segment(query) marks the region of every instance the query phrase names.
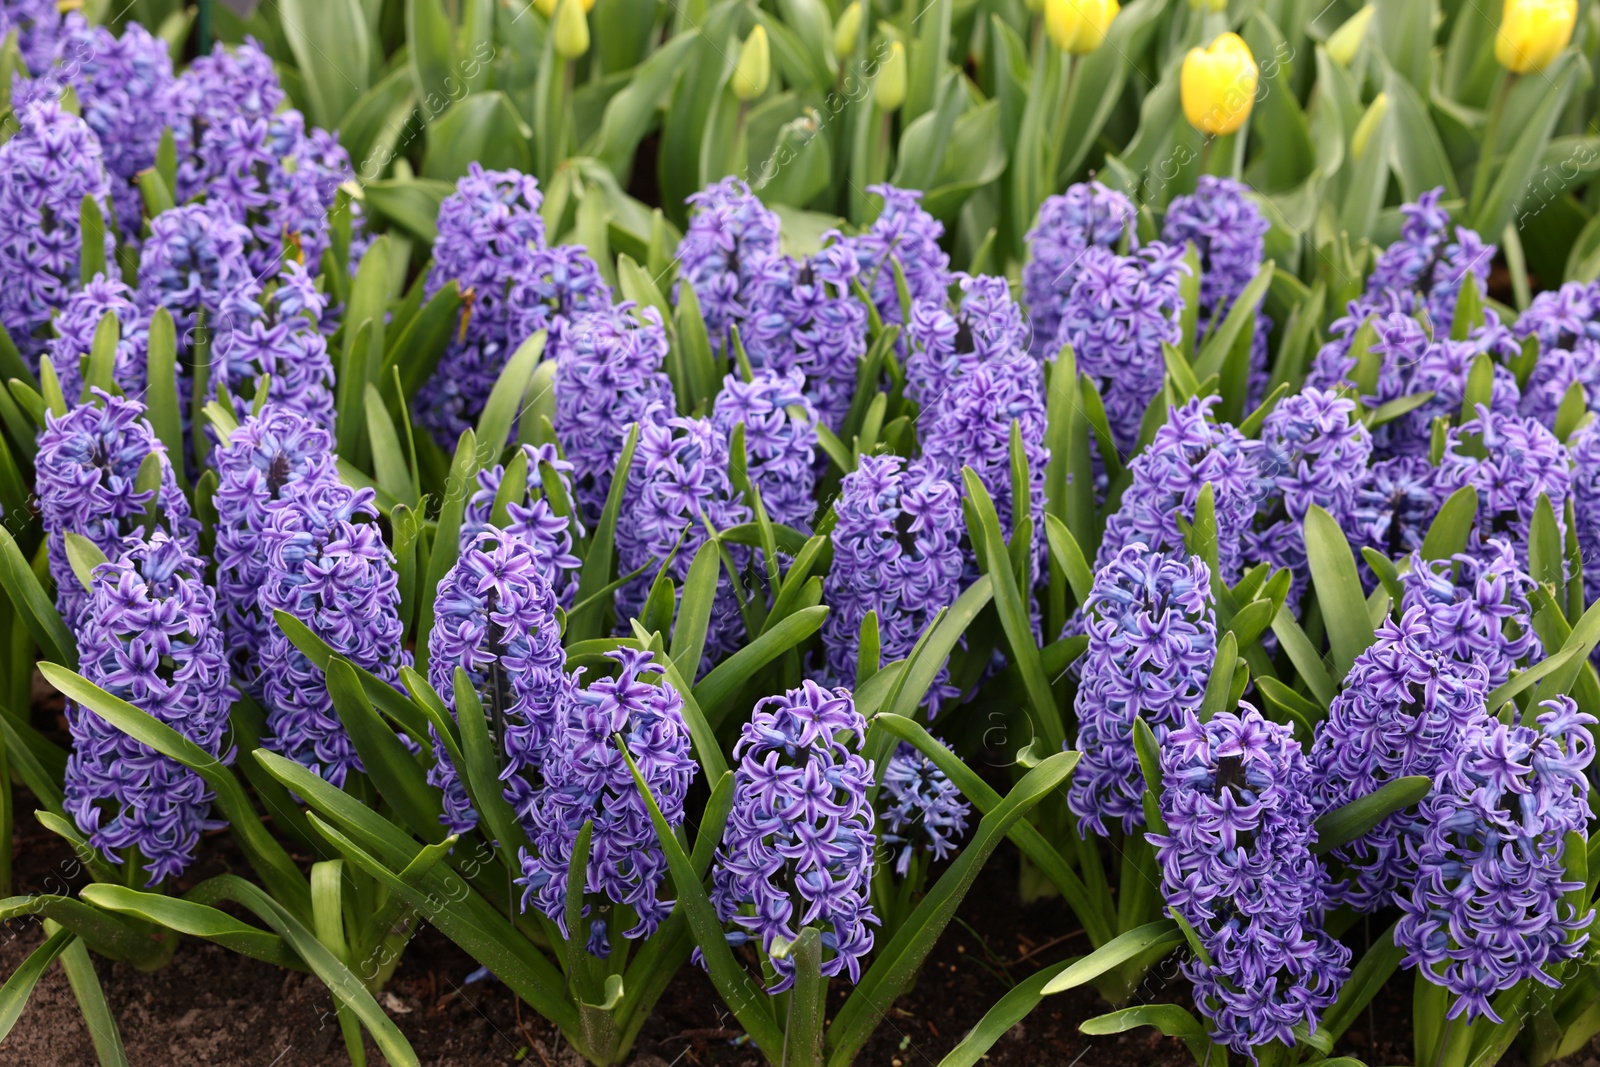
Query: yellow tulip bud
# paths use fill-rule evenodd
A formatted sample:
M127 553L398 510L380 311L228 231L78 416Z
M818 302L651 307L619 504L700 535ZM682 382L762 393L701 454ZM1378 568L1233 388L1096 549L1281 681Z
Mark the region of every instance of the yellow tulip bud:
M1495 44L1496 60L1508 70L1518 74L1533 73L1543 70L1566 48L1573 34L1577 12L1577 0L1505 0L1501 22Z
M1352 136L1351 145L1352 156L1358 163L1364 156L1372 137L1386 114L1389 102L1386 93L1379 93L1361 118Z
M556 12L558 0L534 0L534 6L547 20L552 19ZM582 8L585 13L591 12L596 0L582 0Z
M1221 13L1226 11L1228 4L1228 0L1189 0L1189 6L1196 11L1205 10L1215 13Z
M841 14L834 28L834 50L836 56L842 58L851 54L855 51L863 16L860 0L854 0Z
M1045 27L1052 41L1064 52L1071 54L1089 54L1101 46L1110 27L1120 10L1119 0L1045 0Z
M583 56L589 49L591 42L587 19L581 0L558 0L553 31L554 51L564 59L573 60Z
M1200 131L1215 135L1230 134L1239 129L1250 116L1258 84L1259 71L1248 46L1236 33L1220 34L1207 49L1193 48L1186 56L1182 65L1180 83L1183 108L1187 120Z
M1326 40L1326 49L1330 58L1343 67L1348 67L1355 57L1363 41L1367 31L1376 13L1376 6L1370 2L1336 29Z
M738 99L746 102L756 99L765 91L770 80L771 67L769 41L763 25L757 24L751 31L741 49L738 61L729 84Z
M886 113L898 110L904 102L907 92L907 60L904 47L900 41L890 43L889 53L879 68L874 85L874 98L877 109Z

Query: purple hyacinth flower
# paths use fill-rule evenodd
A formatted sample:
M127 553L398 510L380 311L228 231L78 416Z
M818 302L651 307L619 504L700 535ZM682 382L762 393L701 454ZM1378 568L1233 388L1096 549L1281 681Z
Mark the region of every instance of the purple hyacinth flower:
M429 636L429 682L453 713L459 699L454 680L457 668L467 671L492 729L504 732L495 740L506 756L504 793L531 839L538 830L534 819L535 785L565 716L570 687L556 614L556 601L542 570L542 562L530 543L491 529L480 534L464 550L439 584L433 628ZM427 780L444 792L443 823L457 834L473 829L478 819L456 770L438 738L434 738L435 759Z
M1600 589L1600 421L1592 421L1570 438L1569 451L1572 463L1571 476L1572 497L1576 534L1583 563L1582 576L1587 598L1592 600ZM1569 581L1579 576L1569 574Z
M688 197L691 212L689 224L677 248L678 278L673 297L678 301L684 285L691 286L714 347L725 345L729 328L746 320L765 260L779 253L780 223L777 215L764 205L743 180L729 176Z
M1167 422L1155 432L1151 445L1131 463L1132 482L1109 521L1097 556L1096 567L1103 566L1127 545L1139 541L1155 552L1181 552L1185 550L1178 517L1194 523L1200 494L1207 483L1213 488L1221 578L1230 584L1236 579L1243 553L1243 541L1257 511L1260 443L1246 439L1230 424L1209 422L1208 414L1218 397L1193 398L1181 408L1170 409Z
M666 418L662 410L649 411L643 421L615 534L620 573L628 574L644 566L644 572L621 585L615 596L617 618L623 622L640 616L661 563L672 556L665 569L681 593L693 559L708 537L708 526L719 532L752 520L750 508L734 490L728 476L728 447L726 438L708 419ZM733 587L726 571L720 572L701 667L705 668L739 648L743 628ZM731 548L737 561L746 553Z
M1298 604L1308 579L1302 527L1311 506L1321 506L1343 526L1351 524L1357 496L1373 447L1372 436L1357 414L1357 403L1336 393L1310 388L1277 404L1262 425L1258 455L1261 493L1253 528L1245 534L1244 559L1289 569L1292 579L1289 604Z
M277 506L270 508L262 539L266 569L259 595L263 618L280 609L304 624L342 657L393 685L398 682L398 667L410 663L410 653L402 649L398 585L392 555L382 539L371 489L353 490L329 476L288 483ZM267 732L262 743L341 787L348 773L364 769L356 749L334 711L323 672L275 626L270 629L260 657Z
M869 185L867 193L883 198L882 211L869 227L860 234L845 237L833 232L823 238L849 250L858 261L860 280L884 323L905 324L906 318L900 300L894 265L898 264L912 302L940 298L951 282L948 256L939 245L945 227L920 206L921 191L900 189L888 184Z
M569 346L557 364L555 429L565 455L572 464L577 495L585 523L598 522L631 425L644 419L652 408L672 409L675 403L672 383L662 367L670 346L658 310L649 307L636 312L631 304L621 304L609 312L581 317L574 323Z
M930 854L937 862L955 853L966 830L971 808L957 787L940 768L913 746L902 741L886 766L880 793L883 826L882 843L896 854L894 872L901 878L908 877L915 854L920 851Z
M764 259L744 321L740 324L741 338L753 367L769 367L782 373L797 367L805 376L805 389L826 425L836 432L841 426L855 397L859 362L866 353L868 311L852 290L860 268L849 248L835 242L805 261L777 255Z
M1425 456L1401 456L1372 464L1357 487L1351 516L1350 543L1358 551L1363 546L1375 548L1391 559L1397 559L1420 548L1437 510L1445 497L1440 491L1436 471Z
M119 279L98 273L82 288L73 293L53 324L57 335L50 343L49 355L64 395L71 404L83 398L84 384L82 366L91 353L96 332L105 314L115 314L118 324L118 341L112 367L112 381L126 395L142 395L146 387L149 312L137 304L137 294Z
M1079 371L1091 377L1101 393L1113 439L1120 451L1134 448L1146 409L1161 387L1166 368L1162 343L1176 344L1181 340L1180 317L1181 313L1180 276L1187 272L1183 248L1154 242L1130 255L1123 257L1097 246L1086 249L1078 263L1062 311L1058 331L1048 350L1054 353L1064 344L1072 344Z
M519 329L532 333L542 328L548 331L542 359L560 362L571 348L576 332L582 329L583 320L592 315L608 313L612 306L612 294L597 265L582 245L560 245L540 249L534 253L530 269L513 275L510 302L524 321Z
M1460 663L1480 665L1486 673L1487 686L1492 689L1506 682L1518 661L1539 659L1543 649L1532 624L1531 596L1538 584L1520 568L1512 544L1492 537L1481 557L1459 554L1448 560L1426 560L1414 553L1409 571L1400 576L1404 592L1403 609L1421 608L1431 635L1426 644Z
M0 270L7 282L0 290L0 322L34 369L49 343L44 329L80 286L81 216L83 198L92 196L103 215L109 210L110 187L99 141L86 123L50 100L23 107L16 115L21 128L0 148ZM114 261L115 237L108 227L103 239L106 261Z
M84 594L69 562L64 535L70 532L84 536L114 562L125 538L144 526L148 511L154 509L161 528L194 552L200 527L191 517L186 499L179 489L163 444L156 436L139 403L96 391L94 400L74 407L61 417L47 412L35 464L40 516L47 538L50 575L55 585L57 606L69 627L75 626L84 603ZM153 484L141 488L141 474L149 461Z
M1435 776L1452 758L1466 730L1486 717L1487 673L1482 663L1462 662L1437 649L1426 606L1408 604L1401 620L1388 619L1378 628L1376 641L1356 658L1326 718L1318 727L1309 756L1313 769L1310 791L1320 813L1371 793L1396 777L1411 775ZM1330 853L1343 867L1329 889L1330 897L1365 913L1388 904L1396 888L1409 886L1417 870L1406 843L1422 831L1415 808L1392 813L1364 835Z
M957 274L956 279L962 294L954 308L943 295L914 303L907 333L906 394L927 408L937 403L941 393L962 377L991 361L1015 361L1024 363L1038 375L1039 362L1027 356L1027 330L1021 309L1011 297L1005 278Z
M1516 338L1537 337L1540 355L1526 382L1522 412L1553 428L1560 405L1569 389L1576 383L1584 389L1587 406L1592 410L1600 405L1600 283L1567 282L1557 290L1538 293L1512 329Z
M203 317L207 342L242 328L260 314L260 286L245 257L250 231L233 219L226 209L202 204L187 204L161 213L150 223L150 235L141 250L139 273L139 299L152 313L158 304L172 315L177 335L180 374L179 397L187 396L190 387L187 363L196 343L202 339L198 332Z
M1309 848L1317 840L1309 791L1311 772L1290 728L1266 720L1249 704L1241 704L1238 712L1219 712L1204 724L1190 712L1161 748L1163 787L1160 809L1168 831L1146 837L1156 847L1166 902L1193 927L1211 959L1190 958L1182 968L1194 984L1194 1004L1211 1022L1211 1038L1243 1054L1273 1040L1293 1046L1297 1025L1315 1031L1320 1014L1334 1002L1349 972L1350 951L1324 931L1323 871Z
M283 409L295 411L320 426L332 430L335 416L334 370L326 339L317 327L328 301L316 288L314 280L296 261L286 261L273 291L261 300L262 315L215 336L212 382L214 389L219 374L224 376L240 417L249 413L262 376L270 376L266 402Z
M1572 484L1567 450L1548 429L1532 418L1497 414L1479 404L1476 417L1449 431L1437 473L1437 490L1441 500L1467 484L1475 488L1479 505L1467 549L1475 555L1486 556L1492 538L1509 539L1525 562L1531 521L1540 495L1547 497L1556 517L1557 530L1564 535L1563 509Z
M57 39L62 30L61 8L56 0L13 0L0 7L0 41L14 32L18 35L19 50L28 70L35 75L43 74L55 60Z
M429 384L417 397L414 406L416 424L429 430L442 447L453 447L460 434L475 422L496 380L518 345L545 325L545 305L513 301L512 295L536 280L535 254L545 248L545 231L540 209L543 200L536 179L515 170L491 171L474 162L439 207L433 264L424 290L429 300L450 281L456 283L463 301L460 322Z
M232 763L233 750L223 751L229 710L238 694L231 688L213 591L206 585L204 565L185 544L156 529L146 539L131 535L116 554L118 559L97 566L78 634L80 672L86 679L170 727L221 763ZM193 861L201 833L227 824L211 817L213 794L200 775L119 731L91 711L69 703L67 717L74 744L66 769L64 806L91 844L115 864L135 856L146 861L150 885L179 874Z
M1496 253L1495 245L1485 244L1475 231L1456 225L1452 242L1450 215L1438 205L1444 191L1441 186L1421 195L1415 203L1402 205L1403 224L1400 238L1381 253L1368 280L1363 302L1373 310L1395 310L1407 315L1424 314L1435 338L1449 335L1460 290L1469 273L1476 279L1480 294L1486 291L1489 270Z
M254 696L261 696L260 674L263 652L276 626L261 606L259 594L270 572L264 552L264 541L271 514L300 483L338 479L331 432L300 412L268 402L258 415L247 416L224 445L210 453L219 481L212 500L217 514L213 555L229 658L235 678Z
M852 982L859 981L862 957L873 948L872 926L879 922L869 902L875 843L867 791L873 783L874 765L860 754L866 725L847 689L825 689L809 679L796 689L758 701L735 746L736 766L732 810L713 863L711 900L720 919L736 928L727 938L734 945L756 940L767 957L775 977L767 992L778 994L793 986L796 971L791 957L772 955L776 939L791 944L805 927L818 928L824 952L821 974L829 978L846 971Z
M1029 256L1021 276L1031 324L1030 348L1038 358L1053 358L1059 349L1056 343L1060 321L1084 252L1091 246L1115 251L1126 236L1132 250L1140 247L1136 231L1137 212L1126 196L1096 181L1071 185L1064 194L1048 196L1040 207L1038 223L1026 234Z
M828 671L834 679L855 685L861 625L869 612L877 612L881 658L875 667L906 657L938 612L952 604L959 593L965 562L961 497L953 482L924 461L908 461L893 455L863 455L857 470L845 476L834 507L836 522L831 533L834 559L824 583L824 598L831 610L822 628ZM959 693L948 684L947 666L942 666L927 696L931 707Z
M1137 542L1126 546L1099 570L1085 607L1088 647L1080 663L1080 680L1075 707L1080 728L1074 747L1083 755L1070 786L1068 804L1083 828L1108 837L1115 822L1127 833L1144 824L1142 801L1146 788L1134 744L1134 722L1141 717L1160 739L1200 706L1215 659L1217 635L1208 568L1199 557L1163 555Z
M574 686L545 765L544 783L533 806L536 854L522 853L523 908L534 902L570 938L566 917L568 878L577 839L585 823L593 823L584 883L584 912L591 920L587 951L599 957L610 956L609 917L615 906L629 907L637 922L621 934L630 940L650 937L671 913L674 902L658 896L668 868L648 808L618 743L626 748L667 823L676 829L685 819L685 796L699 769L692 756L689 732L682 716L683 698L672 686L657 678L664 669L647 652L622 647L606 654L620 666L617 676L598 679L587 687Z
M1578 913L1568 895L1584 883L1567 881L1565 857L1569 833L1587 840L1590 784L1585 772L1593 757L1592 716L1578 712L1572 698L1562 696L1542 702L1536 725L1481 721L1465 733L1456 756L1438 774L1434 793L1422 803L1422 833L1411 849L1419 874L1410 892L1395 894L1403 911L1394 940L1407 953L1401 962L1457 997L1446 1018L1486 1016L1499 1023L1489 998L1527 978L1559 989L1553 967L1582 954L1592 915Z
M769 369L756 370L750 383L730 373L715 401L711 421L718 432L731 441L736 426L743 425L748 475L770 520L809 534L817 506L814 498L818 413L804 391L804 377L797 367L785 373Z
M199 56L177 80L171 95L177 114L171 126L178 160L176 199L181 203L204 193L228 161L221 153L207 151L208 142L237 117L250 121L269 118L285 98L272 61L253 38L249 38L232 50L218 42L209 55Z
M577 515L570 513L570 504L554 505L544 490L544 466L554 473L568 502L573 499L572 465L561 458L555 446L547 444L542 446L524 445L520 447L526 467L525 488L521 494L506 501L507 522L503 528L505 535L525 541L540 559L542 575L551 586L559 605L570 612L575 600L582 560L573 554L573 538L585 535L585 528ZM495 529L490 520L506 474L506 467L498 464L477 474L478 487L466 503L459 540L462 551L475 541L480 533Z

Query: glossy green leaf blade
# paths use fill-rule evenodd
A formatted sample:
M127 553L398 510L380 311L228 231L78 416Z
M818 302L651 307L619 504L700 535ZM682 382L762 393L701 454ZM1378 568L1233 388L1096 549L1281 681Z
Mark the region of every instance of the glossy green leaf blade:
M1057 994L1093 981L1125 963L1164 947L1176 948L1184 943L1184 935L1172 919L1164 919L1144 925L1120 935L1092 953L1066 966L1041 990L1044 995Z
M1335 519L1321 507L1313 505L1305 515L1304 536L1308 564L1329 638L1334 680L1341 680L1347 674L1357 655L1374 641L1374 631L1366 606L1366 598L1349 544Z
M209 905L112 884L96 883L83 888L79 893L84 900L106 910L126 914L175 932L212 941L232 951L288 969L307 970L306 966L278 934L251 926ZM207 894L203 883L190 893Z
M0 989L0 1041L4 1040L19 1019L33 990L47 969L76 937L68 931L60 930L52 934L21 963Z
M1312 848L1313 853L1322 854L1358 839L1391 814L1419 802L1431 792L1432 782L1427 776L1408 776L1389 781L1377 790L1325 813L1316 820L1317 839Z

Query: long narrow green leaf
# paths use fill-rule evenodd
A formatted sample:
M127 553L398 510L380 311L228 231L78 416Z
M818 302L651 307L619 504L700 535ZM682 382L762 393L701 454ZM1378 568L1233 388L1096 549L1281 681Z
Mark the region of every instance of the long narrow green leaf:
M938 619L926 639L913 652L894 695L893 703L886 711L909 718L913 717L954 649L972 622L991 601L993 584L985 574L967 588L946 613Z
M820 629L829 612L828 607L820 605L795 612L713 669L693 688L694 696L714 728L719 725L731 702L745 684L763 667L807 639Z
M1432 780L1426 776L1409 776L1391 780L1378 789L1327 812L1316 820L1317 839L1312 848L1313 853L1322 854L1358 839L1388 816L1423 800L1431 792Z
M234 952L287 969L303 971L309 969L277 934L251 926L207 904L107 883L93 883L79 891L82 898L99 908L128 915L171 931L212 941ZM203 882L186 896L210 896L210 887Z
M77 648L75 639L62 620L58 611L7 529L0 524L0 581L22 621L45 656L55 663L75 667L77 662Z
M1185 942L1184 934L1172 919L1163 919L1139 927L1120 935L1087 956L1081 958L1062 969L1041 991L1045 995L1057 994L1093 981L1125 963L1165 947L1177 948Z
M1349 544L1335 519L1321 507L1312 504L1304 519L1304 537L1308 564L1328 634L1333 663L1333 680L1342 680L1361 651L1365 650L1375 639L1374 629L1366 609L1366 598Z
M353 668L345 659L334 657L326 668L326 684L336 712L357 750L367 774L412 833L431 844L443 840L446 831L440 821L441 807L439 789L427 784L423 771L393 731L380 719Z
M76 937L64 929L48 936L44 942L29 955L0 988L0 1041L4 1040L19 1019L33 990L47 969Z
M87 949L81 940L75 939L65 948L60 958L62 966L79 1007L80 1014L89 1032L100 1067L127 1067L128 1063L119 1029ZM54 924L47 921L44 928L52 934Z

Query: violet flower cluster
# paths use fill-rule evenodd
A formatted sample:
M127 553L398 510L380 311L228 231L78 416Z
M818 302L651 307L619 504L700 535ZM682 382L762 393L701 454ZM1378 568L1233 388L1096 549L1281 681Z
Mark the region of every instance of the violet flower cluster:
M895 268L904 276L910 302L940 298L951 282L949 258L938 243L945 231L943 225L919 205L923 193L886 184L869 185L867 192L884 200L880 214L864 232L851 236L833 235L832 239L852 253L859 264L861 281L883 323L906 324L907 311L901 305Z
M834 560L824 583L824 599L831 608L822 632L829 675L846 684L855 685L862 623L870 611L877 614L880 648L879 666L905 657L937 613L956 601L965 564L961 496L953 483L924 460L909 461L893 455L863 456L857 469L844 477L834 508L836 522L831 534ZM927 697L932 708L958 692L948 684L947 667L942 667Z
M67 557L65 535L70 532L84 536L114 562L126 538L145 526L148 512L154 510L156 525L191 551L197 551L199 528L178 485L164 447L147 420L141 404L95 390L94 398L60 416L47 412L35 462L39 515L46 534L50 576L56 587L56 604L69 627L75 627L86 598ZM141 473L153 456L154 484L141 488Z
M741 323L749 314L765 261L779 253L780 224L778 217L755 196L744 181L729 176L686 199L691 211L690 222L677 248L678 278L673 296L679 301L685 284L692 289L714 347L721 349L727 342L729 327Z
M335 422L335 372L319 322L327 305L327 297L318 291L313 277L294 261L285 262L275 289L261 300L262 314L216 337L212 375L213 391L220 375L225 377L238 414L242 417L250 411L262 375L269 376L266 403L294 412L331 431Z
M1125 257L1094 245L1084 251L1075 268L1056 335L1047 352L1069 343L1073 348L1080 373L1088 375L1100 391L1113 440L1120 451L1134 448L1146 409L1161 388L1166 368L1162 345L1180 342L1181 276L1189 270L1183 261L1184 248L1153 242Z
M7 282L0 290L0 322L34 369L47 347L46 327L80 284L82 202L87 195L95 201L104 217L109 210L110 186L99 141L84 120L62 109L55 101L47 100L22 108L16 115L20 127L0 148L0 270ZM106 261L114 262L115 237L108 226L103 238Z
M213 590L205 582L205 567L189 546L158 529L145 538L129 536L111 561L97 566L78 633L79 669L84 678L156 719L223 763L231 762L233 753L223 749L229 710L237 694L231 687ZM65 808L92 845L115 864L137 857L145 861L151 885L181 873L192 862L201 833L226 824L211 817L213 795L200 775L118 730L89 710L70 703L66 714L73 741L65 776Z
M624 583L615 594L617 618L625 620L639 617L661 564L672 554L671 562L661 569L677 583L679 596L696 553L714 530L719 532L752 520L750 509L729 481L729 459L727 438L708 419L668 418L656 410L643 421L615 534L620 573L628 574L643 567L644 572ZM724 568L720 573L702 660L702 669L738 649L743 629L733 585ZM730 549L736 560L744 553Z
M603 958L611 953L609 916L615 906L629 907L637 922L621 934L629 940L650 937L670 914L674 903L658 896L668 867L646 803L621 748L625 747L667 823L676 829L685 819L685 796L698 771L682 712L683 696L659 678L665 669L642 650L621 648L606 654L619 665L617 676L598 679L587 687L574 686L545 767L545 780L533 810L537 855L522 854L523 908L534 902L571 938L566 922L568 877L578 836L586 822L593 825L584 883L584 914L590 918L587 951Z
M1456 995L1447 1018L1487 1016L1498 1024L1490 996L1526 979L1559 988L1552 966L1577 957L1583 951L1592 914L1580 914L1566 896L1584 884L1567 881L1565 857L1569 833L1587 841L1590 784L1585 772L1593 758L1592 716L1580 713L1570 696L1542 702L1535 726L1482 720L1466 732L1457 751L1437 775L1435 792L1421 804L1422 831L1410 848L1418 873L1410 892L1396 894L1403 912L1394 937L1406 954L1402 962Z
M658 311L649 307L636 312L630 304L619 305L610 313L584 317L572 334L570 346L557 363L555 428L564 454L573 466L573 481L584 522L593 523L599 520L630 426L645 419L652 409L672 410L675 403L672 384L662 367L670 346Z
M785 373L767 369L757 370L748 384L735 374L727 375L714 403L711 423L730 442L736 426L743 425L748 476L770 520L809 534L817 506L813 498L816 463L818 412L804 391L804 377L797 367Z
M1562 516L1571 485L1568 451L1544 425L1528 417L1498 414L1479 404L1476 417L1449 431L1436 474L1436 491L1441 501L1463 486L1473 485L1479 499L1476 519L1468 540L1468 551L1481 555L1489 552L1492 539L1508 539L1520 554L1526 552L1531 521L1540 495L1546 496L1555 513L1558 530L1564 533Z
M945 389L990 362L1017 362L1040 377L1040 362L1027 356L1027 330L1021 309L1011 297L1008 281L1002 277L955 275L962 296L953 308L942 292L933 298L915 302L907 329L906 394L927 409L936 408Z
M1428 646L1462 664L1477 664L1485 671L1487 687L1492 689L1506 682L1519 661L1537 659L1543 650L1532 624L1531 596L1538 584L1521 568L1511 542L1492 537L1481 556L1459 554L1448 560L1427 560L1413 553L1409 570L1400 576L1404 595L1402 610L1419 608L1430 631Z
M853 291L861 269L847 246L835 242L804 261L778 255L764 260L740 334L752 365L784 372L797 368L804 374L805 388L823 423L836 432L842 425L856 394L859 361L866 353L867 309Z
M1374 310L1394 310L1409 315L1424 313L1435 338L1449 335L1460 290L1468 274L1474 277L1481 293L1486 291L1490 265L1496 253L1495 246L1484 243L1475 231L1456 225L1452 239L1450 214L1438 205L1445 189L1439 187L1420 195L1415 203L1401 205L1403 221L1400 238L1383 251L1368 278L1364 302Z
M1576 536L1583 563L1581 577L1589 599L1600 589L1600 419L1589 423L1570 438L1568 444L1571 461L1571 492ZM1579 578L1578 574L1570 574L1569 580Z
M1582 387L1588 409L1600 408L1600 283L1567 282L1558 289L1538 293L1512 329L1517 338L1537 337L1540 355L1525 385L1522 412L1553 428L1561 403L1574 384Z
M1481 663L1462 663L1436 648L1426 606L1408 604L1400 620L1388 619L1378 628L1375 642L1357 656L1311 746L1310 796L1321 813L1368 794L1399 776L1436 776L1452 759L1467 731L1486 718L1487 672ZM1421 831L1421 818L1414 808L1392 813L1361 837L1329 854L1342 865L1328 889L1331 900L1371 913L1390 903L1395 890L1409 886L1417 871L1410 846Z
M344 659L396 685L399 667L410 663L410 654L402 649L398 584L392 554L383 540L371 489L352 489L330 476L289 482L276 506L269 508L260 544L267 565L258 598L264 620L280 609L300 621ZM339 787L350 772L364 770L361 759L334 710L323 672L275 626L270 626L260 654L262 688L267 714L263 746L294 760Z
M570 513L569 505L555 506L547 494L543 477L546 466L553 472L563 494L573 500L572 465L561 458L554 445L521 445L526 487L521 494L506 501L505 535L526 542L540 559L540 573L550 585L560 607L569 611L574 603L582 562L573 552L574 537L583 537L586 529L577 515ZM490 520L506 474L505 466L498 464L477 474L478 487L467 501L460 530L459 545L464 551L481 533L495 529Z
M1163 788L1160 806L1167 832L1146 835L1157 850L1166 902L1194 928L1210 959L1187 959L1182 969L1194 984L1194 1003L1212 1024L1211 1037L1241 1053L1275 1040L1292 1047L1295 1027L1304 1025L1314 1034L1320 1014L1334 1002L1349 972L1350 950L1323 930L1322 870L1309 847L1317 840L1309 791L1311 772L1290 728L1266 720L1251 705L1241 703L1239 712L1219 712L1204 724L1191 712L1167 737L1161 753Z
M260 286L245 257L251 233L222 207L203 204L186 204L161 213L150 221L150 233L141 250L138 278L140 298L150 307L160 305L174 318L179 354L179 397L187 396L192 387L189 366L198 345L244 327L261 313Z
M1071 185L1064 193L1047 197L1039 208L1039 223L1026 234L1029 256L1022 273L1023 289L1031 320L1030 348L1037 358L1054 358L1059 349L1058 338L1060 322L1085 251L1092 246L1115 251L1126 237L1131 248L1138 249L1137 212L1126 196L1096 181Z
M866 725L847 689L825 689L809 679L796 689L758 701L735 746L736 770L731 814L713 862L711 901L720 920L736 928L726 936L735 945L754 939L769 959L775 978L767 992L779 994L793 986L796 968L789 955L772 956L775 941L794 942L806 926L819 929L824 955L820 973L829 978L846 971L853 983L859 980L862 959L874 945L871 927L879 922L868 900L874 860L873 814L866 797L874 776L873 764L860 754Z
M1182 407L1170 409L1168 419L1156 432L1151 443L1129 466L1133 479L1117 510L1109 517L1095 564L1102 567L1130 544L1139 542L1156 552L1183 552L1185 545L1177 518L1193 523L1201 491L1211 484L1214 499L1220 577L1231 585L1239 572L1245 539L1257 511L1260 443L1246 439L1232 425L1211 422L1208 417L1217 397L1193 398Z
M260 677L262 658L270 635L277 629L269 614L263 611L259 595L270 571L264 555L264 540L271 513L303 483L338 481L331 433L300 412L268 402L258 415L247 416L224 444L210 454L219 478L213 500L216 516L213 556L229 660L235 677L252 696L262 696Z
M465 671L477 694L498 747L506 753L505 794L531 838L535 833L535 792L552 742L565 720L569 687L554 595L544 574L542 560L531 543L490 529L476 536L439 583L429 641L428 681L454 714L459 698L455 685L457 667ZM434 737L435 758L427 781L444 792L442 821L453 833L466 833L478 822L465 787L438 737Z
M1123 547L1099 571L1084 608L1088 645L1080 664L1080 679L1075 706L1080 729L1074 746L1082 755L1069 787L1068 804L1083 828L1108 837L1115 822L1127 833L1144 823L1142 802L1146 787L1134 745L1134 720L1142 718L1160 741L1190 713L1199 709L1215 659L1217 635L1208 569L1198 556L1169 556L1136 542Z
M26 67L36 75L48 68L54 57L57 37L62 30L62 19L57 0L14 0L0 7L0 40L15 31L18 35L18 46Z
M941 769L912 745L902 741L887 763L880 791L882 843L895 854L894 871L901 878L908 877L914 857L919 850L930 854L935 861L942 860L955 852L966 830L971 808L955 785Z
M1362 546L1373 547L1391 559L1397 559L1419 549L1443 499L1439 491L1435 469L1426 456L1401 456L1375 463L1368 469L1356 490L1347 540L1358 550Z
M96 333L105 315L115 315L118 323L118 341L112 367L112 382L126 395L141 395L147 384L149 311L137 303L138 295L120 279L97 273L89 282L71 295L53 324L57 336L50 341L48 354L65 398L71 403L77 403L83 395L84 385L82 366L91 353Z

